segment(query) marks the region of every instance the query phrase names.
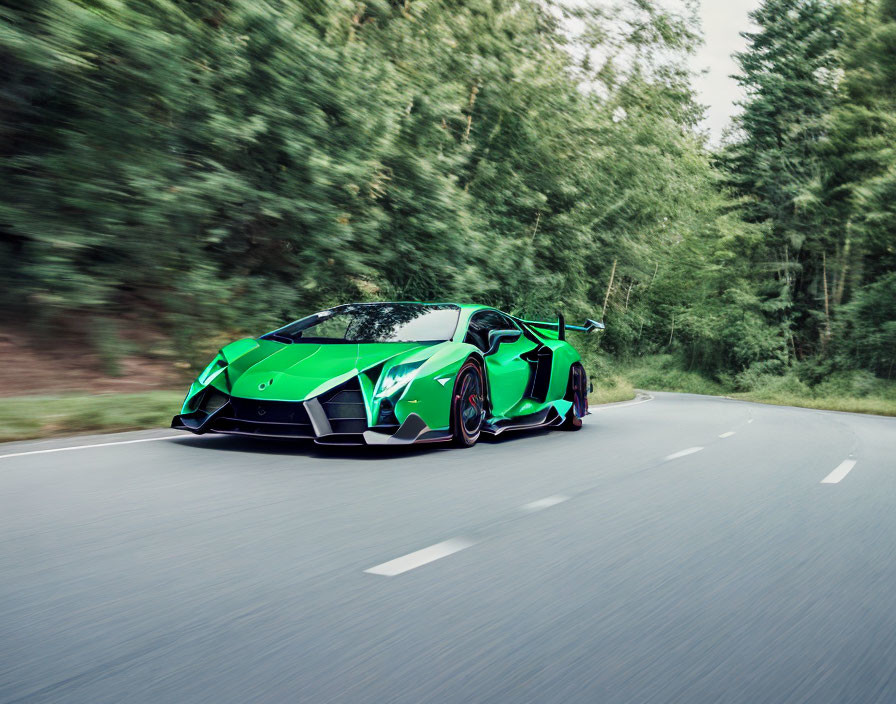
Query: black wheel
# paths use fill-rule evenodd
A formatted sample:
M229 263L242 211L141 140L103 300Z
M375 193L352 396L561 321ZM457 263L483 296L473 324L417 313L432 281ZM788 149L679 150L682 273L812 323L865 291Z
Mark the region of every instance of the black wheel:
M587 390L588 386L587 377L583 367L580 363L576 363L571 366L567 392L564 398L572 402L572 406L567 413L563 422L559 427L565 430L579 430L582 426L582 419L588 412Z
M485 413L485 386L482 369L476 362L470 360L465 363L457 375L452 399L451 422L454 445L461 447L471 447L475 444L479 437Z

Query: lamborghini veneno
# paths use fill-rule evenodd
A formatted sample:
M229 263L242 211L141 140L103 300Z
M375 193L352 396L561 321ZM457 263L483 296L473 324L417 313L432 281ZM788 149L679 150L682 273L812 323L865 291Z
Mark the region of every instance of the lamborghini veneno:
M495 435L508 430L548 426L577 430L588 411L588 381L578 353L565 339L566 330L589 331L604 326L590 319L585 326L566 326L561 316L553 322L523 320L485 306L444 303L391 302L346 304L310 315L259 337L243 339L226 345L191 385L180 414L173 418L172 427L199 433L209 432L287 438L307 438L323 444L402 444L443 441L470 448L483 433Z

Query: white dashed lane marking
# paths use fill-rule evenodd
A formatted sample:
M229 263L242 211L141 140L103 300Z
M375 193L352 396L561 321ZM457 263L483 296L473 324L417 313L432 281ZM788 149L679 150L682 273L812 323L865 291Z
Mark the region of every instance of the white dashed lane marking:
M522 506L522 510L533 511L547 508L569 500L569 497L564 495L554 495L528 503Z
M668 455L663 459L668 460L672 460L702 451L704 448L699 446L688 448Z
M723 433L718 436L720 438L727 438L733 436L735 433L735 431L730 431Z
M474 545L473 541L463 538L453 538L408 554L365 570L366 573L384 576L395 576L453 554Z
M839 465L828 475L820 482L827 484L839 483L852 469L856 465L857 461L853 459L846 459Z

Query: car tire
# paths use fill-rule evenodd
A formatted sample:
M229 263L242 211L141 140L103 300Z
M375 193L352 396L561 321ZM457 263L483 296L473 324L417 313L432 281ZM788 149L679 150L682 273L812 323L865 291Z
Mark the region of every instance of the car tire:
M485 381L482 368L477 362L471 359L464 363L456 377L452 399L451 416L452 441L455 446L463 448L472 447L477 441L480 435L485 413Z
M562 423L559 427L563 430L576 431L582 428L582 419L588 412L588 385L587 376L583 366L579 363L574 363L571 367L565 400L572 401L572 406L567 413Z

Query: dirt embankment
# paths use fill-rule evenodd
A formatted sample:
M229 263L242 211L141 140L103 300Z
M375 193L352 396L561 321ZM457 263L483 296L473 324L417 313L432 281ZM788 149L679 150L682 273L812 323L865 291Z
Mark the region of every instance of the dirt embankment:
M178 388L187 383L191 374L186 364L166 355L153 352L163 343L149 335L133 344L139 352L122 355L111 364L76 340L43 342L8 328L0 328L0 397L7 397L68 392L106 393L113 392L133 392ZM114 375L108 371L110 365L116 367ZM138 350L147 350L141 355Z

